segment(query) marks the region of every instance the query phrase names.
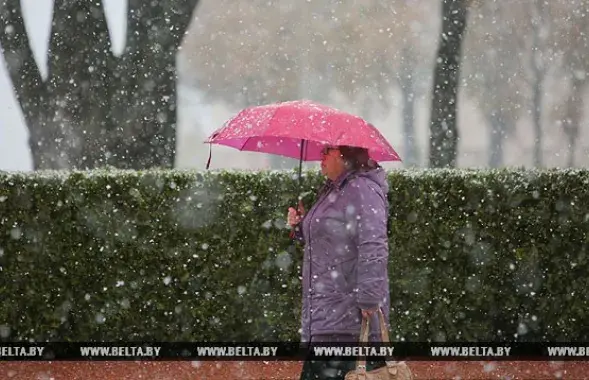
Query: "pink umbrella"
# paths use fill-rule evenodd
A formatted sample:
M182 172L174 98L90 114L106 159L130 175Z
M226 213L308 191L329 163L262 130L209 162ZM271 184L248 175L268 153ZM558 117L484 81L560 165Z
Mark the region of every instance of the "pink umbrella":
M401 161L399 156L392 147L375 127L361 118L327 106L306 100L299 100L246 108L210 136L204 143L225 145L244 151L254 151L279 155L300 159L299 175L303 161L321 161L321 149L327 146L343 145L366 148L371 158L377 161ZM210 164L211 156L209 155L207 170Z

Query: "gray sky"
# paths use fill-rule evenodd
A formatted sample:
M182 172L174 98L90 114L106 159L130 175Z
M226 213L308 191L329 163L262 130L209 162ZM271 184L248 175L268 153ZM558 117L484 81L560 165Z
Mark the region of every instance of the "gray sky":
M32 163L27 141L28 133L22 114L14 95L3 58L0 59L0 170L32 170ZM49 39L50 25L52 14L53 0L21 0L27 30L34 54L42 74L45 76L47 71L46 60L46 55ZM122 49L126 24L125 20L126 4L125 0L104 0L110 30L115 53L119 53Z

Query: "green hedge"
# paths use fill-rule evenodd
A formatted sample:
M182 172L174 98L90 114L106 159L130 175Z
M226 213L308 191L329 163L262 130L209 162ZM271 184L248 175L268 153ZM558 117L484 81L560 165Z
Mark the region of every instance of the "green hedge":
M43 172L23 174L0 174L0 340L106 341L127 340L187 341L299 340L301 246L291 245L285 225L285 211L296 199L297 181L293 173L272 173L160 171L133 172L97 171L89 172ZM425 171L396 171L389 173L391 207L390 262L393 339L413 341L589 340L587 293L589 277L588 237L589 225L589 171L477 171L429 170ZM310 204L322 179L315 173L307 173L305 180L306 204Z

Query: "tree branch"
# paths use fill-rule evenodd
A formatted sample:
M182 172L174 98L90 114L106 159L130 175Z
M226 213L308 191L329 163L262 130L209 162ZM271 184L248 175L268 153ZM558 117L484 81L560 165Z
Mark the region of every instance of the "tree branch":
M129 101L133 96L132 92L138 91L137 85L142 77L157 78L165 71L171 72L176 69L175 60L176 54L185 32L190 22L198 0L164 0L150 3L143 0L129 0L128 4L126 45L120 63L117 75L121 81L122 93L120 97L125 98ZM163 66L144 65L145 57L162 54L167 58L158 60Z
M44 85L39 69L35 61L26 30L22 13L21 5L19 0L0 0L0 42L8 70L17 99L27 120L34 105L38 103L43 91Z
M141 49L147 51L159 48L169 48L175 51L181 43L189 25L199 0L184 0L164 1L148 3L142 0L129 0L127 19L127 32L126 49Z
M114 59L114 55L111 49L111 44L106 17L101 0L95 2L62 0L55 0L52 22L52 27L49 54L50 77L54 70L62 69L54 77L58 76L60 82L69 82L70 75L74 74L69 67L86 67L91 66L95 68L104 66ZM67 65L57 61L67 59L73 64ZM106 58L97 62L92 59L98 56ZM100 70L94 70L96 74Z

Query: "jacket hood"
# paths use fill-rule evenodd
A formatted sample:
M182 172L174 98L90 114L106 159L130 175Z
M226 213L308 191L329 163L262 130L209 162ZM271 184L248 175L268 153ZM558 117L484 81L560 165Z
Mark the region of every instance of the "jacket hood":
M387 173L383 168L379 166L377 168L362 172L358 172L357 175L360 178L365 178L372 181L378 185L382 190L384 195L388 194L389 189L389 185L387 179Z
M343 173L339 178L334 181L329 180L318 190L317 197L334 187L341 188L349 179L354 178L360 179L366 181L370 181L379 186L384 196L387 196L389 189L389 185L387 179L387 173L380 165L375 168L367 171L355 171Z

